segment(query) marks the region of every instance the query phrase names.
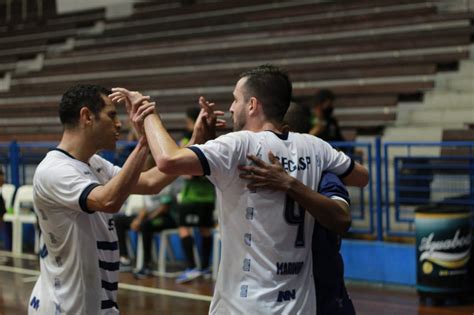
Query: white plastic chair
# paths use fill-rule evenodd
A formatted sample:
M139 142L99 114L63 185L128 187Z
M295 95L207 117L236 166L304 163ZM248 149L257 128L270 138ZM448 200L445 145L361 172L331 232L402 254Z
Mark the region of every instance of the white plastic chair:
M15 186L11 184L4 184L1 189L2 189L2 196L4 200L6 209L8 210L12 205L12 202L15 190ZM5 213L3 218L4 222L14 222L15 220L15 215L12 213L6 212L8 213Z
M5 206L7 209L11 207L12 206L12 202L15 190L15 186L12 184L3 184L1 188L2 197L3 197L5 204Z
M145 207L145 196L136 194L131 194L123 206L121 212L127 216L133 215L137 213ZM137 265L138 265L140 246L143 247L143 243L141 233L138 233L137 250ZM127 237L127 250L130 258L134 258L134 252L132 248L130 238ZM141 257L141 264L143 264L143 257ZM143 251L143 248L140 250Z
M171 235L179 235L179 229L167 229L159 232L160 242L158 258L158 269L155 274L160 276L171 277L175 277L179 275L182 271L176 272L166 272L167 257L169 257L171 261L175 260L170 240ZM199 251L198 252L196 241L193 244L193 251L195 263L197 268L201 268L201 261ZM193 235L196 231L196 228L193 228Z
M216 229L214 233L213 242L213 250L212 273L212 279L215 281L217 278L218 271L220 263L221 247L221 239L220 232Z
M13 214L6 214L3 220L12 222L12 252L15 254L21 254L23 251L22 247L23 241L23 224L28 223L34 225L35 233L35 253L39 253L39 232L36 224L37 220L35 213L31 211L31 207L33 207L33 189L32 185L23 185L18 188L16 194L13 204ZM28 208L24 208L26 204Z
M145 205L145 195L131 194L124 205L123 210L122 210L125 215L130 216L137 213L142 209L144 209Z

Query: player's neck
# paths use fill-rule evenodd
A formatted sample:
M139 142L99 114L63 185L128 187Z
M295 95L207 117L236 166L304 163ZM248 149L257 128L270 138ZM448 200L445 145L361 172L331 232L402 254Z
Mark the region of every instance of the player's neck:
M87 141L85 137L76 132L65 131L59 144L58 148L63 150L67 152L76 159L81 161L87 163L94 153L95 154L97 150L92 146L90 142Z
M263 121L259 122L256 122L252 124L249 124L246 129L250 131L256 132L265 131L272 131L276 133L281 133L281 128L278 127L277 124L274 123L269 121Z

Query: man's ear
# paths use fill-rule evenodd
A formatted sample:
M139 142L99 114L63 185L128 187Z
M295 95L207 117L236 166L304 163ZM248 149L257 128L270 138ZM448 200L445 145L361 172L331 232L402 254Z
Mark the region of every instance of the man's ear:
M262 106L260 102L259 102L257 98L253 97L251 97L249 103L248 107L249 109L249 115L253 115L259 113L257 112L261 111L261 106Z
M94 116L90 109L86 107L82 107L80 110L79 121L85 125L91 125L94 118Z

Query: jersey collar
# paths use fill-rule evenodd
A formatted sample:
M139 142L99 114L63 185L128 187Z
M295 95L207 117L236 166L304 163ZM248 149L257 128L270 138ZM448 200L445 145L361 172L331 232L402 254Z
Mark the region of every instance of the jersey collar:
M50 151L58 151L75 160L80 161L77 159L69 153L66 151L62 149L58 148L55 148ZM84 163L87 164L89 166L90 166L89 163ZM82 162L81 160L80 162Z
M276 136L282 140L288 140L289 133L287 132L282 133L278 133L272 130L265 130L271 132L276 135Z

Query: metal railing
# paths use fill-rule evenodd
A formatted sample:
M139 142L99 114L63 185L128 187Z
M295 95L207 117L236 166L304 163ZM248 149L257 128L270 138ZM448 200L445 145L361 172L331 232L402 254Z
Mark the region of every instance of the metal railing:
M385 221L385 236L414 236L414 215L416 210L428 207L437 208L441 213L444 207L456 206L460 208L468 208L474 211L474 141L452 141L450 142L387 142L383 144L383 179L384 195L379 197L383 199L383 214Z

